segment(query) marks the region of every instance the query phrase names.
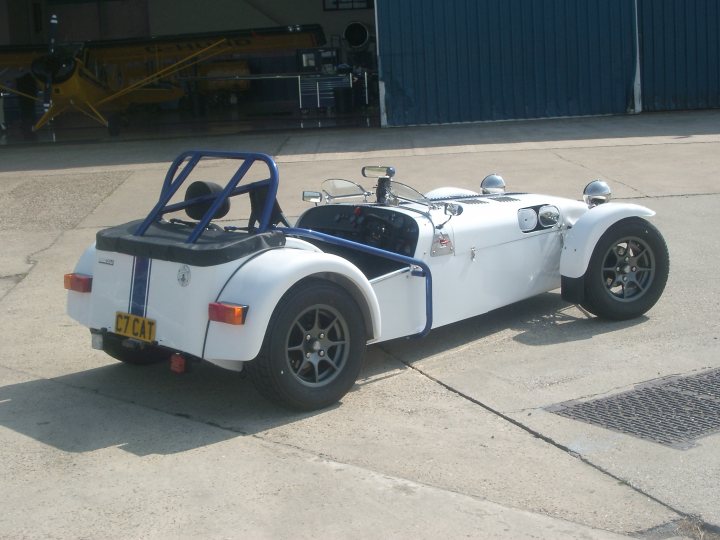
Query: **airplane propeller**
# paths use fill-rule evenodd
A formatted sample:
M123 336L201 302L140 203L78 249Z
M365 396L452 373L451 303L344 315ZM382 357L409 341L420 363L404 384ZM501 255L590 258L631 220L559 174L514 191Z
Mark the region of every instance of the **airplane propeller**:
M50 21L48 49L48 54L37 58L31 63L31 73L39 80L45 82L43 94L43 105L46 113L51 107L52 95L52 88L53 84L61 83L69 79L74 72L76 63L74 55L70 52L64 49L56 49L56 40L58 23L58 19L57 15L52 15Z

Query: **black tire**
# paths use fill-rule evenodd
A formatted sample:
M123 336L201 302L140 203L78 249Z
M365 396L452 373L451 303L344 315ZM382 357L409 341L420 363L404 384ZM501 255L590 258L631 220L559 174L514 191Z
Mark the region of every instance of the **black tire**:
M366 343L366 334L360 310L348 292L333 283L319 280L307 280L293 287L279 302L271 319L260 356L246 364L249 376L260 393L270 400L293 409L310 411L323 408L338 402L355 383L362 365Z
M124 363L141 366L153 364L168 360L170 356L170 352L156 347L148 346L144 348L131 348L125 347L122 343L125 339L106 333L103 337L103 351L110 356Z
M639 317L653 307L660 297L665 287L669 271L669 255L666 243L660 232L650 223L640 218L627 218L613 225L603 234L594 249L584 278L585 298L582 306L590 312L602 318L613 320L625 320Z

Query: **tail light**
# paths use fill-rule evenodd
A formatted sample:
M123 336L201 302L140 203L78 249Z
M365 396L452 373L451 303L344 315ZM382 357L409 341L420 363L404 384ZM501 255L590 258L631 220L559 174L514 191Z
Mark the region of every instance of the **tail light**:
M215 302L209 304L208 309L209 320L234 325L242 325L244 324L249 307L245 305L232 304L228 303Z
M64 289L82 293L91 293L93 277L89 275L77 273L71 273L69 274L65 274L64 279Z

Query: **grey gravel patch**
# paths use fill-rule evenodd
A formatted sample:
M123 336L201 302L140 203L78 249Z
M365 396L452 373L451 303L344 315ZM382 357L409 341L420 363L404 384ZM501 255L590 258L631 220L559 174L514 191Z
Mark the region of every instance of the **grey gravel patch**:
M694 375L669 377L638 385L631 391L589 401L571 401L548 407L549 411L562 416L596 425L681 450L693 447L697 439L720 431L720 368Z
M113 172L83 173L68 175L26 176L23 181L6 194L0 194L0 204L4 210L0 218L0 229L33 231L44 230L68 230L74 228L126 179L131 175L131 171L117 171Z

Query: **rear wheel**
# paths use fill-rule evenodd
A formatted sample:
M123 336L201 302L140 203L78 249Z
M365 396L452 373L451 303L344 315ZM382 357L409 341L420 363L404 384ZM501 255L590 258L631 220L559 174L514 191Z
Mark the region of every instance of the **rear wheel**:
M313 280L304 282L292 288L278 304L271 320L261 354L254 360L246 365L256 388L266 397L288 407L301 410L313 410L327 407L342 398L354 384L361 368L366 342L363 320L356 302L344 289L332 283Z
M661 234L652 224L641 218L630 218L619 222L609 228L599 240L592 254L585 277L585 300L582 305L589 311L597 316L613 320L624 320L638 317L650 309L658 300L664 289L669 271L669 256L667 246Z

